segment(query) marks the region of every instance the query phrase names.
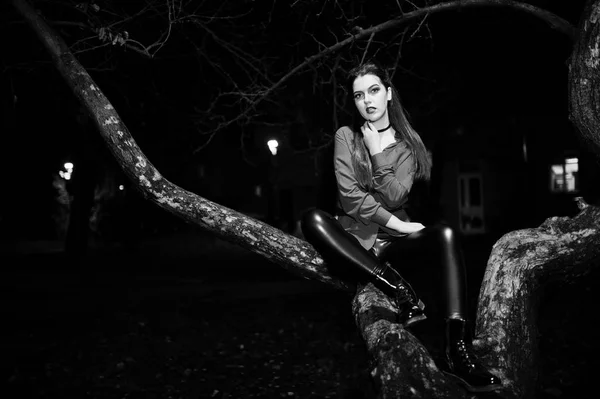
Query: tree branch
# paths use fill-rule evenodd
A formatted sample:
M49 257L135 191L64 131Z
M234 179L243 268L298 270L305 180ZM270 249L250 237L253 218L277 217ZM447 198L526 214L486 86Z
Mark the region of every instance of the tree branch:
M546 10L522 2L511 0L456 0L417 9L377 25L365 29L359 28L354 29L352 34L347 38L328 47L308 58L290 70L271 86L263 90L261 96L256 99L234 118L220 124L214 131L221 130L248 117L249 113L292 77L317 61L328 56L333 53L356 41L366 38L372 39L377 33L397 27L419 18L424 18L431 14L464 8L483 7L506 7L516 9L532 15L548 23L551 27L573 39L577 30L566 20ZM196 148L195 153L200 150Z
M87 110L108 147L127 176L135 185L144 197L168 212L175 215L185 221L201 227L219 237L259 254L301 277L322 282L334 288L344 290L353 290L353 285L338 279L330 274L323 260L309 243L287 234L265 223L210 201L177 186L163 177L144 155L114 108L90 76L72 54L65 43L35 11L25 0L13 0L13 5L30 25L51 56L54 64L68 85Z

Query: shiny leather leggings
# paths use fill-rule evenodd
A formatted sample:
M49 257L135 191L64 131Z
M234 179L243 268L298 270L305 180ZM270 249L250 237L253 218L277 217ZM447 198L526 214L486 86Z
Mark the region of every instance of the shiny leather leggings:
M306 238L324 258L326 262L348 264L356 270L361 270L369 275L379 275L384 267L383 262L388 261L397 271L402 265L403 254L409 253L414 254L416 250L426 254L434 253L441 268L445 310L444 318L466 318L468 314L466 298L466 276L457 234L449 226L440 224L425 228L420 231L407 236L384 241L378 239L374 247L370 251L365 249L354 236L344 230L337 220L329 214L319 209L313 209L303 215L301 225L303 233Z

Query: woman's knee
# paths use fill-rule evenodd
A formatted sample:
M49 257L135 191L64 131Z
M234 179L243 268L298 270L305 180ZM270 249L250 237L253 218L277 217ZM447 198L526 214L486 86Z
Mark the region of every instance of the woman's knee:
M456 231L450 225L442 223L438 223L432 227L432 229L437 237L443 242L451 242L456 240Z
M301 221L301 228L304 234L306 235L325 223L331 217L328 213L321 210L317 208L312 208L314 209L310 209L303 214Z

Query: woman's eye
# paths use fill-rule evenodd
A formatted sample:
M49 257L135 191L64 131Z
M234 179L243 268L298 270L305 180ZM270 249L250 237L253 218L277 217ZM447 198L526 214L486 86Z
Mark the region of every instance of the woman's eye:
M374 93L377 93L379 91L379 87L376 87L372 89L373 94Z
M354 95L354 99L357 100L359 100L362 96L362 95L358 93Z

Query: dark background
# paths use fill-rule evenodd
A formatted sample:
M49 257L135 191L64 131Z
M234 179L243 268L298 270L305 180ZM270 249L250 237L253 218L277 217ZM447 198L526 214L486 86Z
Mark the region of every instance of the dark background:
M124 176L28 26L24 25L7 3L1 9L3 127L0 166L4 172L0 208L1 263L3 272L2 301L5 330L2 371L3 385L11 397L249 397L372 397L367 356L350 315L349 296L292 276L271 263L187 225L142 199ZM207 141L204 134L219 122L201 113L212 105L219 90L231 89L231 82L208 62L213 60L244 86L250 80L228 53L196 29L185 24L178 27L154 60L111 46L79 53L78 58L111 101L150 161L171 181L216 202L265 217L264 203L247 210L249 200L234 189L244 182L264 183L268 156L259 136L266 126L285 126L282 141L287 148L321 160L315 193L320 205L330 206L333 197L327 145L317 152L309 144L325 145L333 130L348 118L343 112L334 121L330 67L333 58L292 78L257 110L257 117L246 126L235 125L219 133L204 150L194 151ZM395 82L417 130L429 146L455 130L508 121L521 127L545 123L536 139L538 152L569 144L585 153L568 118L568 61L572 42L534 17L503 7L489 7L446 12L430 16L423 28L405 42ZM584 398L593 381L586 376L596 370L598 348L591 329L597 313L591 306L597 277L593 274L582 288L550 284L540 307L541 379L539 398ZM319 6L302 1L293 10L281 2L238 2L247 15L232 26L216 20L209 25L226 38L251 44L244 48L267 58L273 81L319 49L309 32L326 44L333 45L333 34L350 28L330 1ZM56 174L69 159L95 187L110 181L104 197L97 193L96 204L102 204L85 255L73 259L64 251L68 211L61 199ZM571 212L551 207L530 220L508 213L506 229L464 240L472 313L487 258L495 240L512 226L536 227L544 218ZM395 2L354 2L355 25L367 27L384 21L396 8ZM534 2L577 25L584 1L538 1ZM87 21L71 6L60 7L50 2L35 3L50 20ZM152 40L165 19L136 19L126 27L139 40ZM440 347L433 319L419 333L437 359ZM384 44L398 39L396 30L379 35L382 61L392 62L397 54ZM60 26L59 32L71 46L90 33ZM233 117L240 109L223 102L212 116ZM362 55L359 43L340 52L348 59ZM202 43L207 58L199 57L192 43ZM65 184L62 194L74 195L74 182ZM206 16L220 4L205 2ZM207 175L201 178L198 165L204 165ZM517 131L506 130L507 140ZM123 193L114 188L123 183Z
M260 183L265 177L266 147L258 138L264 125L289 123L280 130L282 144L292 151L306 151L306 157L322 157L319 173L332 175L326 146L322 151L311 150L310 144L326 144L337 127L349 119L340 109L334 121L327 62L317 67L315 76L310 69L292 78L256 111L256 119L247 126L234 125L218 134L204 150L196 151L207 141L204 133L217 125L209 118L237 116L239 109L224 102L207 118L201 112L214 104L216 92L232 88L230 83L195 53L187 35L200 34L182 25L154 60L120 48L106 47L77 54L80 60L108 97L146 155L167 179L208 198L236 209L243 207L240 190L226 190L247 180ZM427 24L404 43L395 82L416 128L429 147L456 130L510 122L519 128L505 131L506 140L531 126L542 131L536 139L537 151L571 143L578 146L574 128L568 119L568 60L572 44L568 38L534 17L507 7L482 7L439 13L428 17ZM119 182L127 184L86 117L29 28L7 8L3 33L4 69L2 84L5 135L1 160L7 189L16 194L2 196L2 235L49 237L55 229L53 177L67 160L90 160L85 167L97 181L110 170ZM338 19L334 8L325 7L319 16L306 11L307 21L299 19L303 14L276 3L271 19L258 5L239 25L240 34L248 35L249 48L270 61L269 72L273 81L318 49L306 31L329 45L334 40L323 35L324 26L335 32L349 27ZM207 41L202 50L242 86L248 80L223 49ZM536 2L576 25L582 8L582 1L540 1ZM362 13L354 24L368 26L384 21L391 9L361 2ZM143 19L127 28L141 36L161 25L152 19ZM82 20L62 9L40 2L41 10L55 18ZM335 198L331 179L319 181L322 201ZM75 43L85 34L62 27L59 31L69 43ZM397 53L381 45L377 55L383 62L392 63ZM357 44L339 52L349 60L363 54ZM202 180L196 171L199 163L216 172ZM398 41L395 31L380 34L381 43ZM127 199L145 211L154 212L137 203L134 192ZM255 20L265 29L246 26ZM487 134L480 128L476 135Z

